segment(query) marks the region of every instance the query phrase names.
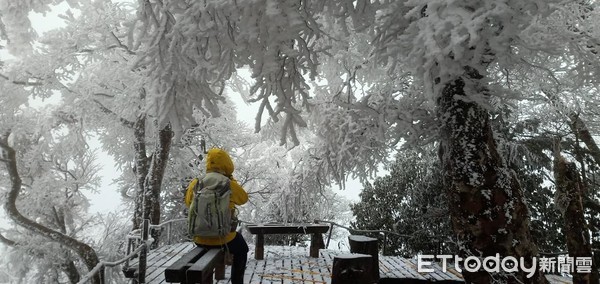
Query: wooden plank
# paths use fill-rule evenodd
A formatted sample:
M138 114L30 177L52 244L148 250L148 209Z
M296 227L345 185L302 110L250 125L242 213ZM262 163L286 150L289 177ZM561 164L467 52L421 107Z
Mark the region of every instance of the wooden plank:
M213 275L213 271L216 265L220 262L222 263L224 260L224 252L219 249L211 249L206 252L194 263L189 268L185 273L186 275L187 282L191 284L190 279L201 280L200 283L205 283L204 280Z
M166 282L183 282L186 278L185 279L186 274L185 271L190 267L190 263L192 263L199 259L205 252L205 249L200 247L196 247L182 256L182 257L177 260L172 264L165 269L164 273Z
M161 256L158 256L165 251L171 250L173 246L164 246L153 250L149 250L147 256L147 263L151 263ZM135 258L130 262L130 266L137 266L139 262L139 258ZM174 246L178 246L182 244L178 244Z
M381 278L400 278L402 275L398 273L398 269L393 268L395 267L391 264L388 258L384 257L380 258L380 274Z
M431 267L434 271L430 273L420 273L430 280L439 281L464 281L461 275L457 272L451 270L449 266L446 267L446 271L443 270L440 264L436 263L431 263ZM416 259L409 259L411 260L404 259L410 263L411 263L411 266L416 272L418 263Z
M411 263L404 258L400 257L388 257L390 261L393 265L395 269L397 269L401 272L404 277L411 279L428 280L421 273L417 272L416 267L411 264L413 263Z
M308 279L303 270L300 264L302 262L297 258L293 258L289 259L289 268L288 268L292 274L292 279L300 279L305 280L303 279Z
M172 246L172 249L165 254L162 259L157 259L147 267L152 267L150 268L154 270L152 272L148 271L146 278L149 283L159 283L166 280L165 279L164 271L171 265L176 262L184 255L188 253L189 251L198 248L192 243L184 243L177 246Z
M267 262L263 260L264 261L257 262L257 264L256 268L260 273L257 274L259 282L257 283L262 283L264 279L263 275L266 273L266 268L265 270L266 264Z
M452 267L449 267L447 268L449 273L452 274L455 279L462 280L464 281L464 279L461 273L459 273L456 269Z
M393 264L391 264L388 258L383 257L381 258L380 259L380 277L383 278L402 278L405 276L401 274L397 268L395 268Z
M331 283L331 266L336 255L348 253L348 252L320 249L318 258L308 258L308 247L297 247L287 246L283 247L265 246L265 252L266 260L255 261L250 252L244 279L244 284L273 284L278 283L297 284L303 283L310 284L318 284ZM399 281L406 283L425 283L422 281L462 281L460 274L454 275L450 270L446 273L441 273L441 267L433 266L436 270L432 273L416 273L415 261L399 257L379 256L381 283L395 283ZM179 258L197 246L190 242L161 248L150 252L147 259L152 259L154 263L150 264L146 280L150 280L149 275L156 277L151 281L146 282L154 284L165 283L164 274L164 269L176 262ZM218 284L230 284L230 268L226 267L226 279L214 282ZM566 283L559 280L554 283Z
M156 262L159 262L165 258L165 254L167 255L172 254L172 251L178 251L182 248L190 245L187 243L181 243L177 244L171 245L161 247L157 249L149 251L147 257L147 271L146 282L150 281L147 275L153 271L149 266L154 266ZM129 264L129 268L122 270L126 278L133 278L137 272L138 268L139 258L134 258Z

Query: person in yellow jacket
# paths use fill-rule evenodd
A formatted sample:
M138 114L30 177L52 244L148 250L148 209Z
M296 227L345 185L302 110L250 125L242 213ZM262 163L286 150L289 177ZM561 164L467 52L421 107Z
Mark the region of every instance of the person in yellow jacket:
M231 232L224 237L206 237L194 236L193 241L199 246L207 248L224 248L233 255L233 261L231 269L231 280L232 284L242 284L246 265L249 248L241 233L236 232L234 228ZM228 153L222 149L214 148L208 151L206 159L206 173L214 172L222 174L230 179L231 196L230 197L230 209L235 210L235 205L244 205L248 200L248 195L246 192L233 177L234 165ZM199 181L198 179L193 179L188 186L185 197L185 205L189 208L194 197L196 185Z

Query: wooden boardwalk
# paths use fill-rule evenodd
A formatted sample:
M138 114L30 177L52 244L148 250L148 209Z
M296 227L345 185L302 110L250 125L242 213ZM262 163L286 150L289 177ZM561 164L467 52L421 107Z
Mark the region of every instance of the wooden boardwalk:
M346 254L350 252L327 250L321 250L319 258L309 258L309 247L303 247L265 246L264 260L255 260L253 246L250 249L244 282L250 284L263 284L282 283L286 284L305 283L331 283L331 269L334 257L339 254ZM436 267L432 273L418 273L416 260L392 256L379 256L380 266L380 275L382 279L410 279L414 282L432 282L457 283L464 282L460 273L450 269L446 272L442 271L441 267ZM191 243L180 243L159 248L150 252L148 256L146 283L157 284L167 283L164 279L164 270L173 263L185 253L195 246ZM230 283L230 266L226 268L225 280L214 281L218 284ZM567 279L562 277L549 279L551 283L573 283Z

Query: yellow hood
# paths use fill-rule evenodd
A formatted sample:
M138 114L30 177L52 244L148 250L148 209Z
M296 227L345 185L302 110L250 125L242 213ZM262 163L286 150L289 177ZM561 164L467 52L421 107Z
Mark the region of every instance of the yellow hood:
M208 151L206 161L206 172L217 172L225 175L226 176L231 176L234 170L234 166L232 161L228 153L221 149L213 148Z

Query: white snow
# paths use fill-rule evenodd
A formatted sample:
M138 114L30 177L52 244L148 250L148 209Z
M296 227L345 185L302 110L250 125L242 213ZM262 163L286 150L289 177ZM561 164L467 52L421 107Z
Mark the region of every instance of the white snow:
M374 241L378 240L374 238L361 235L350 235L348 238L351 240L359 242L364 242Z

